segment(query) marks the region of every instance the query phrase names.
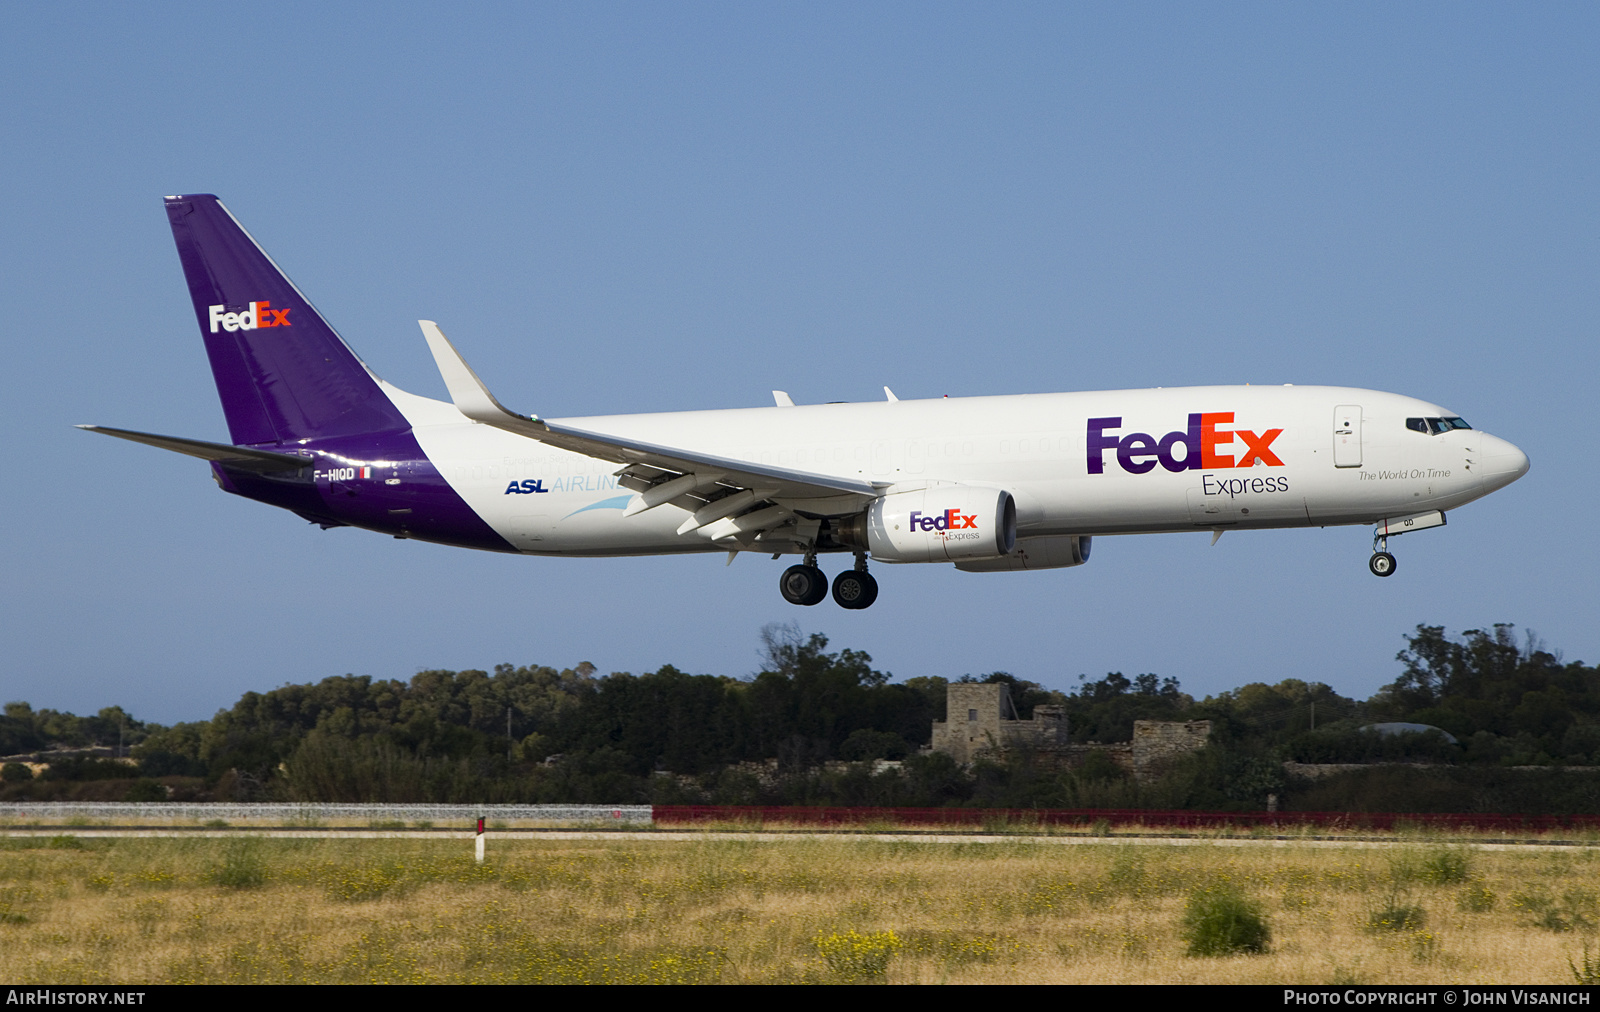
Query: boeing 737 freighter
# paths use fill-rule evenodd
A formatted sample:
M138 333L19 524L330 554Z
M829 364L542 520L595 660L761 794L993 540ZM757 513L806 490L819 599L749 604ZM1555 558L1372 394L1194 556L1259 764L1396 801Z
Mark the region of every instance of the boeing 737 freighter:
M796 405L780 390L774 407L558 419L516 413L502 406L432 321L420 322L453 404L405 393L372 373L214 195L167 196L165 204L230 433L230 445L87 425L83 428L206 459L223 490L288 510L324 528L347 526L462 547L535 555L614 556L708 552L799 556L780 578L781 594L795 605L815 605L829 592L819 555L841 553L855 562L832 578L832 597L846 609L867 608L878 594L867 563L951 563L963 571L987 573L1072 567L1088 561L1094 535L1233 530L1376 524L1370 570L1380 577L1395 572L1388 537L1445 525L1447 512L1505 486L1528 471L1528 459L1515 445L1469 426L1456 412L1413 398L1358 388L1223 386L899 401L887 390L883 402Z

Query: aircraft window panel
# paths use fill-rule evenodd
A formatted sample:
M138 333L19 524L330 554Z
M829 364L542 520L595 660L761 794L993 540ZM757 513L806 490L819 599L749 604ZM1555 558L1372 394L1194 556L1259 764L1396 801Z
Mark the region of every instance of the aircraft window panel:
M1433 434L1441 434L1449 430L1450 426L1446 424L1444 420L1439 418L1428 418L1427 421L1431 429Z
M1471 430L1471 426L1458 416L1443 419L1443 421L1453 429L1462 429Z
M1425 434L1429 433L1429 428L1425 419L1420 417L1412 417L1406 419L1405 425L1407 429Z

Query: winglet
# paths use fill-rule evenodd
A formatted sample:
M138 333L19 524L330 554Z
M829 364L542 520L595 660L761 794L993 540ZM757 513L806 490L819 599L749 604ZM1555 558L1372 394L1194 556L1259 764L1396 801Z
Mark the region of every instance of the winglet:
M794 402L791 397L787 392L779 390L772 391L775 402L775 406L782 407L791 407L795 406Z
M420 320L419 323L455 406L466 418L503 428L524 429L530 422L535 429L543 430L544 426L537 417L524 416L508 410L496 399L477 375L461 356L433 321Z

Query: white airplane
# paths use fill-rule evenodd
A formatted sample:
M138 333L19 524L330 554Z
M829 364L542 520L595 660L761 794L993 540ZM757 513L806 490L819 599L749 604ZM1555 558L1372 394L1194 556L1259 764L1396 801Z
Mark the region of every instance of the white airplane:
M773 407L552 420L503 408L432 321L420 324L454 403L408 394L380 380L361 362L214 195L166 197L166 206L233 441L223 444L92 426L84 428L207 459L224 490L290 510L324 527L350 526L452 545L533 555L618 556L702 552L800 557L780 576L780 593L793 604L814 605L827 595L830 581L817 564L820 554L848 554L855 563L831 579L834 601L848 609L867 608L878 594L867 563L950 563L967 572L1001 572L1077 566L1087 561L1095 535L1234 530L1375 524L1371 572L1388 577L1396 569L1387 538L1446 524L1446 512L1503 487L1527 472L1529 460L1515 445L1468 426L1456 412L1413 398L1358 388L1224 386L899 401L886 386L883 402L798 405L778 390Z

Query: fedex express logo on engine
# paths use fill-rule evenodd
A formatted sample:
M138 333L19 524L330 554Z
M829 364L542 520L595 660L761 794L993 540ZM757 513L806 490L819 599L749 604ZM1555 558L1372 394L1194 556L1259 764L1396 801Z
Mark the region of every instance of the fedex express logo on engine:
M964 514L955 509L948 509L938 514L924 514L919 511L911 511L908 524L912 531L939 532L977 528L977 514Z
M218 333L219 328L228 332L246 331L269 327L291 326L288 315L292 307L281 309L271 309L269 301L254 301L249 303L247 310L235 312L226 311L226 305L209 305L210 333Z
M1123 425L1122 417L1089 418L1087 424L1087 469L1089 474L1104 474L1106 450L1115 450L1116 462L1123 470L1133 474L1147 473L1159 463L1171 473L1191 470L1248 467L1258 463L1271 467L1284 467L1284 462L1271 450L1271 444L1284 432L1281 428L1267 430L1260 434L1244 429L1219 429L1218 425L1232 425L1234 412L1189 413L1187 429L1167 433L1158 439L1147 433L1115 434ZM1219 447L1226 447L1230 452L1219 452Z

